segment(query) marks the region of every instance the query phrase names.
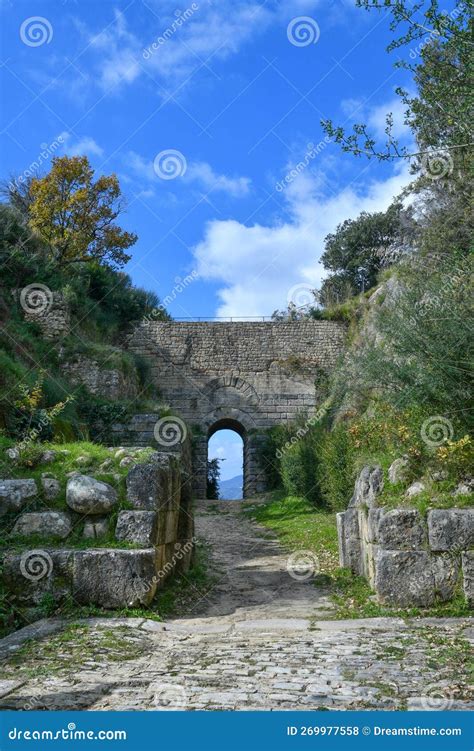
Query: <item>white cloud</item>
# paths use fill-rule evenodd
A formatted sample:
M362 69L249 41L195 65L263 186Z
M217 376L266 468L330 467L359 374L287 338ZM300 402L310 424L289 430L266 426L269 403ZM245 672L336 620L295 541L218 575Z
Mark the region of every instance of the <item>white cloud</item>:
M411 132L408 126L404 123L406 106L399 97L374 108L369 111L368 118L368 125L373 128L376 135L381 138L385 137L386 119L387 114L391 113L393 117L393 122L392 135L399 139L410 136Z
M246 196L250 190L251 178L235 176L230 177L224 174L217 173L207 162L200 161L194 162L190 161L187 165L186 173L181 177L176 178L176 185L182 182L188 185L194 185L207 192L219 191L236 198ZM129 173L141 180L145 180L156 187L169 185L169 183L162 181L155 173L152 159L148 160L134 151L128 151L123 160L124 164Z
M63 149L64 153L70 156L84 156L96 156L100 157L104 154L103 150L93 138L89 136L82 136L75 139L69 132L64 132L60 134L63 144Z
M363 194L349 187L328 198L320 195L318 178L303 173L285 190L284 199L287 203L289 219L269 225L256 224L249 226L234 220L213 220L206 225L204 237L194 250L198 273L205 279L221 284L218 296L221 302L215 314L221 316L269 315L276 309L286 308L288 292L295 285L302 284L317 288L326 273L319 262L326 235L345 219L357 217L361 211L378 211L386 209L391 201L409 181L408 167L403 167L385 181L371 182Z
M234 197L241 197L247 195L250 188L251 180L246 177L229 177L225 175L216 173L208 163L204 162L194 162L189 165L184 176L185 182L197 182L205 191L216 191L223 192Z

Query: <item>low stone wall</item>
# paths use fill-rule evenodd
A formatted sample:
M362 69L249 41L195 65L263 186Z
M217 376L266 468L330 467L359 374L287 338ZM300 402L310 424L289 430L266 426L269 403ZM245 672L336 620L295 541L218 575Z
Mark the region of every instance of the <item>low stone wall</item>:
M384 484L381 467L365 467L356 482L353 498L347 511L337 514L340 560L340 564L368 580L381 603L402 607L420 606L425 607L452 599L462 585L466 600L474 608L474 509L466 508L435 509L428 511L426 518L415 508L386 509L375 504Z
M106 608L119 608L149 605L157 590L172 573L187 571L192 560L194 545L194 524L190 488L191 469L186 451L175 454L156 451L146 463L133 465L126 478L127 496L131 509L116 511L117 495L113 487L85 475L75 474L68 482L66 494L67 511L25 511L17 518L13 532L17 535L40 534L46 537L55 536L63 540L62 547L45 547L5 553L3 557L3 581L10 599L20 608L37 607L47 595L58 604L70 597L79 605L94 605ZM116 513L115 539L125 547L111 548L98 547L82 549L67 547L67 538L76 524L84 524L83 536L99 540L108 530ZM13 504L10 509L21 510L16 502L20 495L21 482L31 485L34 480L8 480L0 483L4 505L8 505L10 492Z
M133 399L137 397L139 390L138 378L136 373L127 374L116 368L107 368L107 362L100 363L92 358L82 355L77 355L61 365L61 370L72 385L84 385L90 393L111 400Z

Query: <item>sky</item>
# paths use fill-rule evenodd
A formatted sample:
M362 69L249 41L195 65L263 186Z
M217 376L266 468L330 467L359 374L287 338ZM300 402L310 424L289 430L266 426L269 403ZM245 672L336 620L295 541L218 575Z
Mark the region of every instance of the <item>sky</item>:
M376 164L344 153L326 137L319 121L325 117L348 126L357 121L369 122L375 133L382 136L385 112L392 111L401 140L409 139L395 87L406 82L406 73L393 67L396 57L384 51L391 37L387 15L356 8L354 0L203 0L178 4L165 0L31 0L2 0L2 115L1 132L2 175L19 178L36 168L47 173L54 154L87 154L97 174L117 173L128 204L121 225L139 235L126 270L137 285L156 291L174 317L267 316L291 302L306 303L309 290L317 288L324 273L319 262L325 238L340 222L363 211L383 210L408 180L406 164ZM409 48L395 53L409 57Z

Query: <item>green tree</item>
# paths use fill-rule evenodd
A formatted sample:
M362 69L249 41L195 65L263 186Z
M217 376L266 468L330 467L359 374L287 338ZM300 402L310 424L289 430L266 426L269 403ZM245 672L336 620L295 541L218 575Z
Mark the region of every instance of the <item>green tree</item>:
M220 468L220 458L215 458L208 461L207 466L207 489L206 498L212 500L218 500L219 496Z
M123 199L116 175L101 176L94 181L94 172L86 157L64 157L53 158L51 171L44 178L34 178L29 187L31 202L28 207L29 225L51 249L59 266L93 260L119 267L123 266L131 257L124 252L137 241L137 236L120 228L115 221L124 209Z

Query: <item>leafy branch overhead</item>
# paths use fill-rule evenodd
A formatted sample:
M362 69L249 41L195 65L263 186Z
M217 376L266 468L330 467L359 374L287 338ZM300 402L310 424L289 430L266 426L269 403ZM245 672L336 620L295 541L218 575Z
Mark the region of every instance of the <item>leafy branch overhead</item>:
M123 230L115 221L123 211L124 203L117 175L101 176L94 182L94 172L86 157L54 157L51 171L45 177L33 179L29 187L30 203L28 207L29 225L51 249L57 263L61 265L93 260L119 267L123 266L130 258L125 251L137 241L137 235Z

